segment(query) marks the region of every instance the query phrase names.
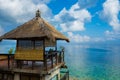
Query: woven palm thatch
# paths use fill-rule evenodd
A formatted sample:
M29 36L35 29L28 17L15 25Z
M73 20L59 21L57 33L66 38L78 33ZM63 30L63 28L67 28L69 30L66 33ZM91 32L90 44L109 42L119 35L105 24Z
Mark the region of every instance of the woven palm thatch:
M49 39L53 41L58 40L67 40L65 41L69 42L69 39L61 33L54 28L54 27L44 20L42 20L44 19L40 17L40 14L36 13L36 17L20 26L13 30L7 33L0 37L0 40L5 39L12 39L16 40L21 39L31 39L31 38L35 39L36 38L41 39L45 38Z

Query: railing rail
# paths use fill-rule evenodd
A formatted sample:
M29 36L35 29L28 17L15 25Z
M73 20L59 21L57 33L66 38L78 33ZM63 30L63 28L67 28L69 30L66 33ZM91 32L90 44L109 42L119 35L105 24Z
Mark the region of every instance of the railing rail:
M49 51L44 52L46 53L45 56L46 61L50 60L48 61L51 61L51 65L50 63L51 68L53 68L55 64L56 66L59 62L60 63L64 62L64 51L52 51L50 54ZM10 68L16 68L14 67L18 68L22 68L23 65L24 67L24 63L22 62L29 62L25 60L20 60L22 61L18 60L15 60L14 58L14 54L9 54L1 53L0 56L5 56L6 57L5 61L6 59L7 65L6 67L9 69ZM31 68L34 69L34 67L35 61L31 61L32 63L32 64ZM48 67L47 64L47 61L45 66L47 70ZM0 59L1 62L3 60L1 59Z
M64 51L50 51L52 52L46 51L45 54L46 52L45 56L46 62L48 58L51 62L51 68L53 68L53 64L54 62L57 66L58 63L60 63L64 62Z
M47 54L45 54L46 56L46 60L48 58L49 59L51 57L57 56L58 62L64 62L64 51L52 51L50 54L49 51L44 52Z

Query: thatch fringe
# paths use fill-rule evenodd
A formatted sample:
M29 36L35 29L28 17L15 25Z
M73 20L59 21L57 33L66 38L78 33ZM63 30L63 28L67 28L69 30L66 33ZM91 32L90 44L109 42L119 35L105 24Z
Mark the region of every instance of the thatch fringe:
M16 40L19 39L34 38L44 38L42 37L47 38L48 38L53 41L58 40L67 40L65 41L69 42L69 39L63 35L63 34L58 31L51 25L40 17L38 17L36 18L38 19L34 18L31 20L27 22L13 30L5 34L0 37L0 40L5 39L12 39Z

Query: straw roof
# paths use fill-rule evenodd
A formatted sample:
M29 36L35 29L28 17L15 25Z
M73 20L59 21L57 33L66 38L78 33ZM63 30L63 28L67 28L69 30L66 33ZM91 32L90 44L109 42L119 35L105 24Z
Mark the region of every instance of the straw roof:
M54 41L57 40L67 40L65 41L69 42L69 39L61 33L58 31L51 25L42 18L41 17L39 11L39 9L36 13L36 17L20 26L13 30L5 34L0 37L0 40L5 39L12 39L16 40L21 39L37 39L35 38L41 39L46 38Z

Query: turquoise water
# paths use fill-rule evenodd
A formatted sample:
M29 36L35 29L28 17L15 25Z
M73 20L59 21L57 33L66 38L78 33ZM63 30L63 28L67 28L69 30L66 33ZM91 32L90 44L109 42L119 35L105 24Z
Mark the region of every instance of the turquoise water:
M66 45L66 47L63 43L63 46L65 46L65 60L66 64L68 67L70 71L70 76L77 78L77 80L120 80L120 44L118 45L74 45L76 44L72 45ZM0 47L0 51L4 53L8 53L8 51L11 47L12 48L15 50L15 42L16 41L12 42L12 46L11 44L8 43L10 42L5 41L4 45L2 41L0 44L1 45ZM62 44L58 44L59 46Z
M96 47L94 46L72 45L69 45L65 46L65 60L68 67L70 71L70 76L75 77L79 80L120 80L120 46L100 46L102 47L98 46Z

